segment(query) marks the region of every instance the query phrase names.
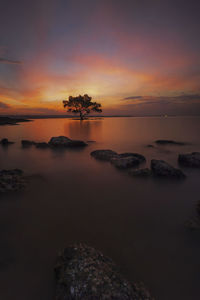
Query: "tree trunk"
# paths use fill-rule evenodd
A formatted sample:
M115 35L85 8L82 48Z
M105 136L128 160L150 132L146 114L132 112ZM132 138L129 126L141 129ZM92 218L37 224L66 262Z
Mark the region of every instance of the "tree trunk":
M84 118L82 112L80 110L80 120L84 120Z

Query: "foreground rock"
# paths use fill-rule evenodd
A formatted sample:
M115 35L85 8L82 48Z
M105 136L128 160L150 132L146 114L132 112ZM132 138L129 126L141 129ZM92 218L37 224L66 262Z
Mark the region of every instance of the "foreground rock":
M67 138L69 137L62 136L58 136L60 137L52 137L48 143L51 147L80 147L87 146L87 143L83 142L85 141L78 140L74 140Z
M118 155L112 158L111 157L111 162L115 167L119 168L124 169L137 166L142 163L146 161L145 157L139 154L135 153L121 153L123 154L118 154Z
M113 261L106 257L100 252L88 246L79 244L66 248L58 258L58 262L55 268L56 278L56 294L55 299L58 300L132 300L148 300L152 299L149 293L142 284L130 284L120 273Z
M180 154L178 158L178 160L179 164L184 165L182 166L189 167L200 168L200 152L192 152L194 153L186 154Z
M161 145L183 145L181 146L186 145L186 143L174 141L172 140L156 140L155 143Z
M0 142L1 145L3 146L7 146L15 143L10 141L6 138L3 138Z
M179 169L177 169L172 166L166 162L162 160L157 160L153 159L152 161L151 159L151 167L152 175L156 177L172 178L181 179L185 178L186 177L184 173Z
M27 184L27 180L23 175L23 171L19 169L15 169L11 170L1 170L0 173L0 191L1 193L13 191L17 191L21 190L25 188Z

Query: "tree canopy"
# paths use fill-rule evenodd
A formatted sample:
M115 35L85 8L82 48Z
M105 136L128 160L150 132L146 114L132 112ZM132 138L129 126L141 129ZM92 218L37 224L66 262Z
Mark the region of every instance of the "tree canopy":
M80 119L83 120L87 114L88 114L92 111L100 113L101 111L102 113L101 104L96 102L92 102L92 97L91 97L86 94L85 95L81 96L83 95L76 96L78 97L69 96L68 100L63 100L63 104L65 109L67 106L67 111L70 112L81 115L80 116Z

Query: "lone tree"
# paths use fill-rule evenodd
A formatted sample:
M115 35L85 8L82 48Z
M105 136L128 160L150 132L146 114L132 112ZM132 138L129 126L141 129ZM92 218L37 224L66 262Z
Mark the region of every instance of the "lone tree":
M91 111L98 112L98 113L102 112L101 105L101 104L96 102L92 102L92 97L90 97L86 94L83 96L80 95L76 97L70 96L69 96L68 100L63 100L64 109L66 107L68 108L68 112L70 112L81 115L80 116L80 120L84 120L85 116L91 112Z

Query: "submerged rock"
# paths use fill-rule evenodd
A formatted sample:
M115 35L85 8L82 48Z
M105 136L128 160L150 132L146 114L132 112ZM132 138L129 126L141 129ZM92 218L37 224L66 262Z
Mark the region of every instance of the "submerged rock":
M27 184L27 180L23 175L23 171L19 169L14 169L12 170L1 170L0 173L0 192L4 193L5 192L13 191L17 191L21 190L25 188Z
M179 164L184 165L182 166L189 167L200 168L200 152L192 152L194 153L184 154L180 154L178 158L178 160Z
M186 145L186 143L174 141L172 140L156 140L155 142L156 144L165 145Z
M85 141L78 140L74 140L67 138L69 137L62 136L58 136L60 137L52 137L48 143L51 147L78 147L87 146L87 143L83 142Z
M90 155L97 159L107 161L109 161L114 157L118 155L117 152L110 150L109 150L105 149L107 150L97 150L93 151L89 154L92 154Z
M100 252L93 248L80 244L78 245L74 245L67 248L60 254L55 270L56 276L56 293L55 300L69 300L67 299L76 300L108 300L112 299L117 300L148 300L152 299L149 293L142 284L131 284L121 275L117 267L112 260L106 257Z
M162 160L157 160L153 159L152 161L151 159L151 169L153 176L160 177L173 178L182 179L186 177L184 173L179 169L177 169L172 166L166 162Z
M144 169L132 169L129 171L129 175L131 176L138 177L144 177L146 178L152 176L152 174L151 170L147 168L142 168Z
M11 144L13 144L15 143L10 141L6 138L3 138L0 142L1 145L3 146L7 146Z

